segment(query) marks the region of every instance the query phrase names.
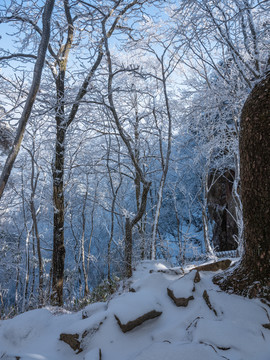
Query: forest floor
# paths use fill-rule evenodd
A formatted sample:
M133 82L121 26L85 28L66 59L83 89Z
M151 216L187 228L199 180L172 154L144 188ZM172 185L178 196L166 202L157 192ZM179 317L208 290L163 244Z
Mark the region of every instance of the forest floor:
M270 360L270 309L258 299L249 299L223 292L212 283L213 271L194 270L192 265L185 268L184 272L179 268L171 268L164 263L156 261L144 261L138 265L131 279L125 282L119 291L108 302L91 304L81 311L73 313L57 308L47 308L29 311L12 319L0 321L0 359L29 360L37 359L42 360L167 360L215 360L219 359L240 360Z

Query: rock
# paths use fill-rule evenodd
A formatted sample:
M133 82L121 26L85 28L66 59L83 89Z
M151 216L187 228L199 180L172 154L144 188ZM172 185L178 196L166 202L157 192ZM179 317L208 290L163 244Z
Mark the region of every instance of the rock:
M167 269L162 269L157 271L157 272L162 273L169 275L182 275L184 274L184 270L180 269L182 268L178 269L173 269L169 268Z
M90 327L87 327L81 335L80 347L82 351L88 347L90 342L91 342L92 337L93 337L103 324L107 317L105 316L101 321L94 323L92 323Z
M218 349L223 351L227 351L231 349L231 347L227 347L217 346Z
M195 290L195 278L197 282L198 280L199 282L200 277L195 270L191 270L191 271L175 281L167 288L167 293L169 297L173 300L177 307L178 306L182 306L186 307L187 306L189 301L194 299L193 295L192 294Z
M194 277L193 282L194 285L192 290L194 293L195 289L195 284L199 282L200 282L201 278L200 277L199 271L197 270Z
M0 123L0 150L7 151L12 147L12 144L14 139L14 135L11 127L3 123ZM3 107L1 105L0 107L0 117L5 114L5 111Z
M81 345L79 340L79 334L67 334L63 333L61 334L60 335L60 340L65 342L66 343L75 351L77 351L77 354L81 352L82 350L80 346Z
M224 270L228 268L231 264L231 260L227 259L225 260L223 260L212 263L199 266L195 268L194 269L198 271L213 271Z
M201 278L200 277L199 271L197 269L193 282L194 280L194 284L200 282Z
M190 296L186 298L184 297L176 297L174 294L173 290L172 290L169 288L167 288L167 293L170 298L174 301L175 305L179 307L181 306L186 307L188 305L189 301L194 299L193 295Z
M84 309L82 312L82 319L86 319L97 313L102 311L106 311L107 309L107 303L102 302L99 302L91 304L84 308Z
M167 268L169 269L165 269L153 270L154 269L149 270L149 274L150 272L151 274L155 272L167 274L165 275L182 275L184 274L184 270L180 268L179 269L175 269Z
M86 311L83 310L82 313L82 318L83 320L88 318L89 317Z
M208 209L210 218L213 222L213 233L212 242L217 251L237 250L237 244L234 237L238 235L236 220L235 222L236 214L236 209L233 194L233 184L235 177L235 170L228 168L224 172L220 172L215 169L209 175Z
M161 315L162 313L161 311L153 310L139 317L124 324L123 324L117 316L118 315L114 315L123 333L130 331L136 327L140 325L144 322L148 320L153 319Z
M123 294L119 297L111 300L108 307L108 311L113 314L123 332L130 331L135 327L141 324L145 321L156 317L162 314L162 308L157 297L153 295L152 290L148 288L137 290L138 286L135 287L136 293L128 292Z
M217 313L215 309L212 305L210 301L209 296L206 290L204 290L203 294L203 298L205 301L210 310L212 310L214 313L216 317L217 315Z

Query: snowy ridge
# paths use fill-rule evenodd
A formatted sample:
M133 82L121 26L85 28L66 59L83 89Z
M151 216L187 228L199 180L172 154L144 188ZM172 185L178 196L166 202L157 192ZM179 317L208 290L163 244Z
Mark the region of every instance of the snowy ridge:
M43 360L144 360L215 360L219 359L240 360L270 360L270 330L262 325L270 323L269 309L258 300L251 300L222 292L212 281L213 272L199 271L200 279L194 282L195 271L191 267L184 269L185 274L174 274L165 263L149 261L145 261L139 264L128 284L129 292L114 295L112 300L106 303L91 304L82 311L75 313L54 314L50 308L30 311L14 318L15 319L0 321L0 359ZM178 297L193 296L186 307L176 305L168 295L168 288L172 289ZM124 324L129 322L135 324L134 328L124 333L121 329L116 317ZM157 315L136 325L133 321L156 310ZM59 341L64 333L71 342ZM207 293L209 304L206 300L205 293Z

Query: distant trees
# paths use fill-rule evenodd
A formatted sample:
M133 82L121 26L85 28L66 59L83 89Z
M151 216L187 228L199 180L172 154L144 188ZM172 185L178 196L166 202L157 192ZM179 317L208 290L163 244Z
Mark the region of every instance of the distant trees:
M56 139L55 156L53 168L53 189L54 211L54 244L52 264L52 301L59 305L63 305L63 290L64 272L65 252L64 229L65 219L64 180L66 136L68 129L76 117L80 103L87 93L88 87L103 58L104 46L104 39L102 33L102 29L115 13L118 13L113 22L106 31L105 36L111 36L120 19L128 9L138 3L135 1L118 10L120 3L112 4L111 9L98 8L85 2L83 6L89 7L86 14L76 13L76 7L74 16L71 12L71 6L68 0L63 2L66 25L66 34L63 26L63 32L60 37L57 50L52 50L54 46L50 46L50 53L54 60L54 64L50 66L55 81L56 91L56 105L55 109L56 131ZM96 53L91 64L87 70L82 83L79 87L78 92L71 107L67 110L66 94L67 90L65 84L68 67L69 53L75 42L75 20L83 18L82 26L86 29L85 18L87 13L93 20L97 16L98 20L95 26L99 26L100 30L100 35L93 49L89 50ZM78 43L81 35L77 36Z
M53 242L52 271L52 302L62 305L63 301L63 288L65 253L65 242L64 235L66 206L65 201L65 169L67 141L67 133L77 115L81 104L88 92L89 85L92 81L103 59L105 41L110 38L115 30L120 31L120 23L125 22L126 12L132 15L133 7L136 13L146 1L138 1L112 2L105 6L98 4L83 2L79 5L70 4L68 0L63 0L55 9L52 26L52 37L48 47L49 53L46 59L46 64L51 72L55 87L55 97L50 93L51 100L55 103L47 104L55 109L56 135L54 158L52 166L54 223L53 230L54 238ZM13 21L24 26L29 32L26 36L33 32L37 37L42 36L42 29L28 16L20 13L19 9L4 21ZM79 64L83 63L78 56L85 56L89 62L88 66L84 63L84 70L77 70L82 81L80 86L76 78L74 87L78 90L76 95L70 93L70 86L74 75L69 71L70 53L76 57ZM1 57L6 61L10 58L19 58L26 59L31 58L27 53L19 52L19 53ZM123 27L122 33L131 33L133 29ZM83 54L77 55L75 50L83 48L79 46L84 46ZM92 101L88 97L88 105ZM59 20L55 19L56 15Z
M132 171L135 173L134 180L136 196L136 210L135 214L131 216L130 213L126 212L125 217L125 257L126 277L132 277L132 265L133 245L132 234L134 226L141 220L146 210L147 198L151 183L146 177L145 172L140 160L138 144L139 138L138 130L140 119L137 109L138 105L136 101L132 112L135 112L135 116L134 135L134 140L129 136L124 129L122 124L114 101L113 82L115 76L117 75L118 71L114 70L109 46L108 39L105 38L106 34L104 28L103 35L104 33L106 54L108 65L108 85L107 92L109 109L110 111L119 135L124 144L134 170ZM140 189L142 184L142 190ZM134 147L132 143L134 143Z
M65 218L69 208L69 196L65 197L69 184L73 182L72 176L76 173L73 162L77 157L77 148L74 154L74 160L70 158L70 151L73 146L69 141L75 141L71 134L77 129L83 131L84 127L89 128L89 133L97 131L104 136L114 137L118 122L115 123L114 134L107 134L103 130L95 111L106 113L110 112L115 121L112 103L111 92L107 96L109 108L105 106L106 93L102 93L104 81L104 77L98 69L101 64L105 70L104 54L106 43L115 31L121 36L132 39L133 32L138 30L127 25L129 18L140 19L142 8L146 1L138 1L112 2L103 6L99 4L81 2L80 5L70 4L68 0L64 0L55 7L52 23L51 39L48 45L48 54L46 58L46 73L35 109L35 121L40 122L39 117L48 116L48 126L44 133L32 133L35 144L45 135L48 140L55 136L55 147L52 154L52 147L47 156L48 164L50 156L53 160L51 165L53 210L53 236L52 265L49 277L52 287L51 299L54 304L63 304L63 286L65 266L65 229L68 223ZM3 6L3 23L11 23L24 30L20 33L22 40L18 47L18 51L2 50L1 60L5 66L13 66L13 61L35 61L35 55L30 56L27 50L42 39L42 30L39 26L39 8L37 4L29 4L17 8L15 1L10 7ZM32 221L28 225L28 205L26 209L25 225L27 248L25 256L28 264L26 276L28 280L31 263L31 254L29 242L33 233L33 242L36 241L39 267L40 298L42 303L43 281L47 271L42 254L44 238L40 232L37 218L41 208L36 208L35 199L42 178L39 174L39 159L37 153L25 145L32 167L31 174L29 211L30 209ZM138 215L126 227L127 240L134 227L145 213L150 182L144 181L143 166L140 164L138 134L134 136L137 144L131 159L135 160L134 164ZM88 190L86 190L82 206L82 235L79 241L74 232L74 240L78 241L79 254L75 261L82 270L85 284L85 295L89 292L88 278L91 240L85 260L85 232L87 228L86 209L88 202ZM110 156L107 166L113 199L111 211L112 228L108 248L108 259L110 262L114 232L113 228L116 197L119 190L110 174ZM10 82L19 93L18 100L28 92L21 88L27 80ZM132 239L126 242L126 257L131 270L131 253ZM78 63L72 69L71 64L76 57ZM95 169L87 166L87 171L94 174ZM30 7L35 18L28 16ZM28 188L23 197L28 200ZM124 131L122 124L118 123L119 129ZM29 127L30 139L33 128ZM141 120L137 117L137 128ZM144 186L140 194L140 183ZM16 64L15 69L19 72L20 68ZM74 227L74 219L69 223ZM54 116L56 125L51 122ZM80 120L74 121L79 114ZM87 61L81 60L82 55ZM148 7L153 2L147 2ZM76 50L82 50L78 55ZM84 145L77 147L83 149ZM9 81L6 77L3 81ZM88 119L91 113L92 119ZM89 173L85 177L89 179ZM33 264L33 270L37 265ZM87 179L87 189L89 184Z
M105 52L107 52L106 45L107 40L112 36L115 30L120 28L120 23L129 11L132 15L132 8L136 6L141 6L145 1L140 2L136 0L124 2L111 2L109 8L106 6L95 5L86 2L82 2L83 6L88 10L88 18L91 19L90 25L85 22L86 14L79 11L72 19L71 6L68 0L64 0L64 6L67 28L66 41L60 36L59 49L55 52L51 51L51 54L54 59L54 64L51 68L55 81L57 98L56 113L55 117L57 126L56 129L56 140L55 157L53 169L54 207L54 240L52 280L52 294L53 302L59 304L63 304L63 291L64 269L65 250L64 239L64 225L65 221L64 216L65 211L64 190L65 143L66 141L66 132L76 117L81 103L85 96L96 72L102 61ZM68 108L66 98L65 80L69 56L69 53L75 41L75 20L83 18L82 26L86 32L88 26L93 37L96 36L96 43L90 46L90 52L95 54L88 69L85 71L84 78L68 114L66 113ZM81 34L77 38L78 42L83 35ZM100 31L93 30L96 26ZM111 92L109 92L109 97L111 96Z
M235 238L241 252L243 236L242 206L239 194L240 184L239 179L239 156L238 145L240 112L245 99L254 84L264 73L268 58L268 53L266 45L269 34L267 23L269 8L268 2L252 1L247 0L239 1L194 1L183 1L175 12L174 17L179 20L175 23L175 30L178 34L180 52L186 51L181 61L187 74L187 94L192 100L188 115L192 120L191 125L195 130L199 144L206 162L210 159L210 176L218 170L223 177L230 169L235 173L234 182L232 188L232 195L235 205L235 210L230 214L237 224L239 232ZM193 73L193 77L188 74L189 70ZM203 22L197 20L203 18ZM194 121L198 123L193 126Z
M3 277L5 286L15 297L15 308L19 311L50 301L54 304L76 304L78 299L89 296L96 285L104 278L112 285L114 274L131 276L133 263L140 259L155 258L172 259L173 263L184 264L186 256L195 257L201 250L213 255L211 213L217 208L216 216L226 215L222 225L225 230L229 217L238 224L237 242L240 250L243 228L240 189L238 139L241 108L254 83L263 76L267 62L267 24L268 2L246 1L182 1L175 7L169 2L131 0L99 2L63 0L55 4L51 22L51 35L46 56L42 82L25 133L24 141L8 186L1 200L1 232L5 246L0 248L0 256L7 268L14 267L14 275ZM0 76L2 105L0 134L6 149L12 137L12 129L16 128L29 92L33 65L37 57L33 51L42 40L41 17L43 9L38 2L19 3L15 0L1 5L1 26L6 24L19 34L20 42L0 51L1 71ZM225 175L231 182L227 188L235 210L221 202L212 205L212 197ZM7 247L12 250L13 261L8 265ZM10 236L16 238L14 246L9 243ZM2 302L7 308L5 295Z

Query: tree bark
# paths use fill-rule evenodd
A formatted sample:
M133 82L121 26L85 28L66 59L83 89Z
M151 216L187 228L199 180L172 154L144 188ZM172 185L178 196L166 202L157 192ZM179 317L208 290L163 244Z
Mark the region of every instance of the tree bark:
M132 234L133 227L140 221L145 212L147 203L147 198L150 187L151 186L151 182L146 182L143 186L143 190L141 196L140 207L136 214L132 220L128 217L126 217L125 226L125 266L126 274L125 274L128 278L132 276L132 255L133 251Z
M66 42L61 48L57 59L59 70L56 80L57 102L55 120L56 118L57 129L55 153L55 158L53 170L53 191L54 213L53 257L52 262L52 291L51 300L53 304L59 306L63 305L63 292L64 270L65 254L64 231L65 208L64 195L64 173L65 151L65 139L67 130L76 117L79 108L80 102L87 93L87 89L95 72L99 66L103 57L103 53L102 46L105 40L101 37L98 47L98 51L97 58L86 76L82 85L79 90L74 103L70 111L69 115L65 115L65 79L68 59L70 50L74 40L74 31L73 20L70 11L69 0L64 0L64 6L66 18L68 26L68 32ZM107 36L110 37L115 29L120 17L119 15L111 26ZM104 27L106 22L113 14L112 10L108 15L104 15L102 22ZM126 6L120 13L123 14L128 10L130 6ZM115 10L119 4L119 2L116 3ZM134 5L137 3L134 0Z
M129 217L127 217L125 223L125 262L126 274L125 274L128 278L132 276L132 232L132 225Z
M270 153L270 75L269 73L260 83L256 85L246 101L242 111L241 119L240 142L241 193L243 205L244 233L245 242L243 259L240 265L230 277L224 279L216 278L215 282L219 283L223 289L232 289L234 292L248 296L252 298L257 296L266 298L270 302L270 220L270 167L269 165Z
M54 214L53 248L52 267L53 270L52 275L52 293L51 297L52 303L59 306L63 305L63 291L64 269L65 256L64 235L64 214L65 210L64 195L64 163L65 157L64 153L65 147L64 142L66 129L61 128L60 124L57 124L57 138L54 168L53 171L53 192Z
M21 143L23 139L27 123L30 116L31 112L39 87L46 54L50 36L50 24L51 16L53 9L55 0L47 0L46 2L42 19L43 23L42 37L39 45L37 58L34 69L32 83L25 105L21 116L13 145L5 164L4 168L1 175L0 182L0 198L1 198L8 180L15 161L20 149Z

